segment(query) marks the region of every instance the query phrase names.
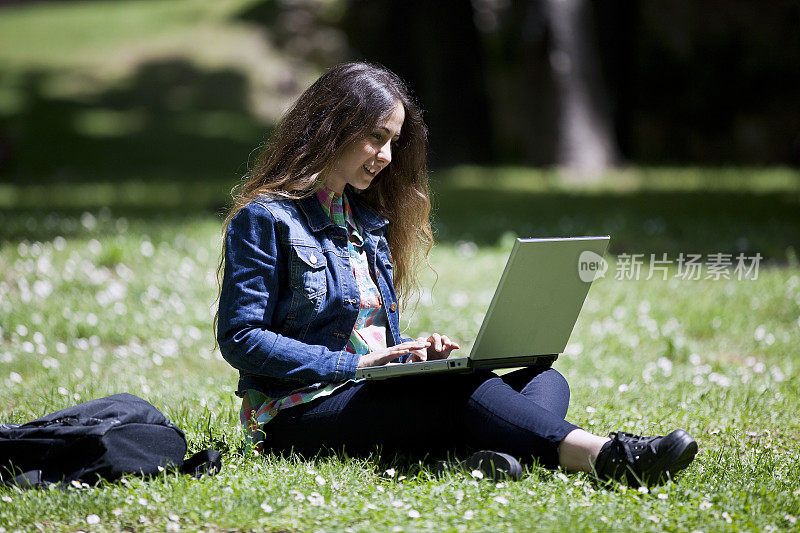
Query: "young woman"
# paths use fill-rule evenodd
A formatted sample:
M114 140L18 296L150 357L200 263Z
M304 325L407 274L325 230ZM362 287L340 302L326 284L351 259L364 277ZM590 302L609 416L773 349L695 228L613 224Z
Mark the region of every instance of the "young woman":
M489 460L515 475L522 471L514 458L539 461L543 466L595 472L601 479L626 479L630 484L660 482L689 465L698 449L693 439L681 429L664 436L646 438L619 432L607 437L595 436L566 421L570 390L563 376L548 366L532 367L498 376L490 372L359 381L353 380L356 368L444 358L460 346L442 333L412 340L401 336L398 320L402 301L415 287L415 267L432 246L426 160L426 126L400 78L385 69L364 63L349 63L333 67L304 92L275 129L241 189L226 220L221 289L217 322L217 338L223 357L241 373L237 394L243 398L241 418L258 449L312 454L324 449L345 448L350 454L368 452L378 446L387 451L434 456L481 451L467 460L470 467Z

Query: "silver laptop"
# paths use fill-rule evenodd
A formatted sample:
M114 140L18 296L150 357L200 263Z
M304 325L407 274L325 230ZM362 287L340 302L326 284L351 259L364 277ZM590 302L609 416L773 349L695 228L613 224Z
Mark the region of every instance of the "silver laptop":
M566 346L591 284L597 274L604 274L605 263L602 258L610 239L609 235L593 237L517 239L515 243L470 353L468 357L451 357L441 360L379 366L356 370L356 379L379 379L423 373L462 372L475 370L531 366L562 353Z

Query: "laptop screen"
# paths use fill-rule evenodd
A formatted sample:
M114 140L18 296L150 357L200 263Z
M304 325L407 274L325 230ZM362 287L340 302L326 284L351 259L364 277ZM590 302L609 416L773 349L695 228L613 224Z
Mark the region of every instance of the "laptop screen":
M586 269L596 266L583 264L587 257L601 261L610 240L609 236L594 237L531 239L517 239L472 349L470 357L474 360L563 353L595 275L586 276Z

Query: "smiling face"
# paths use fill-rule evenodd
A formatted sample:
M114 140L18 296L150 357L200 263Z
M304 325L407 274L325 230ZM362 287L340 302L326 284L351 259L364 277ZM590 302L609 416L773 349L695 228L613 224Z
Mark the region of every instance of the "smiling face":
M326 176L326 187L340 193L344 191L345 185L349 184L359 190L367 189L377 174L391 162L393 146L399 138L405 118L405 111L403 105L398 102L392 112L387 118L376 125L367 137L353 143L345 149Z

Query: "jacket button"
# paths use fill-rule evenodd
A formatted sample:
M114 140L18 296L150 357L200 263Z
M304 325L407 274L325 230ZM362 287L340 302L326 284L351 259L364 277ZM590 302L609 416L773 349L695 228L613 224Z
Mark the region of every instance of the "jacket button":
M316 264L317 263L317 259L314 254L310 254L309 256L309 260L312 265Z
M391 312L395 312L397 308L397 304L396 302L392 302L391 307L390 305L390 310Z

